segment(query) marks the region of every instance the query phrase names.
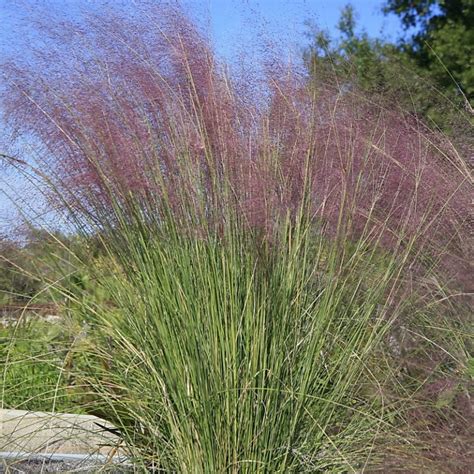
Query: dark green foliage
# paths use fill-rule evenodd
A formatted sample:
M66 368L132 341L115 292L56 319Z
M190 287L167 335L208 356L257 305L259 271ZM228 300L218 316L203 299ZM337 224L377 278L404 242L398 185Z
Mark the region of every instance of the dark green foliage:
M474 97L474 2L470 0L388 0L384 10L387 13L395 13L400 17L405 28L416 27L419 31L411 37L407 37L401 44L402 48L414 59L420 67L430 73L431 77L445 90L455 92L459 88L470 102Z

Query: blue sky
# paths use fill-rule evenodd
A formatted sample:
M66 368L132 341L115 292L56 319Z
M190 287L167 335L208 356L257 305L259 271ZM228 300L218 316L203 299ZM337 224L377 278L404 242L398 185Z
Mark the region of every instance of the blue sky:
M363 29L372 37L384 37L393 41L397 40L402 33L400 22L397 17L393 15L385 16L381 11L384 0L355 0L351 2L347 0L242 0L203 0L202 4L207 4L211 18L211 28L217 49L224 53L232 48L233 38L240 35L252 35L252 19L256 24L266 21L270 32L289 35L297 42L304 42L304 20L310 20L319 27L334 33L342 8L349 3L353 5L357 13L357 22L359 26L359 30Z
M384 16L381 11L384 0L312 0L183 0L193 14L210 26L210 32L218 52L228 59L232 56L236 44L242 39L252 41L262 28L268 36L279 37L301 46L304 42L305 20L310 20L321 28L334 33L341 10L349 2L356 8L359 30L363 29L372 37L383 37L394 41L403 33L398 19L395 15ZM28 20L39 9L50 11L58 10L74 17L82 9L99 9L104 6L119 8L126 8L135 1L139 4L140 0L0 0L0 58L10 53L18 43L19 26L28 29Z
M300 55L302 48L307 41L305 21L309 20L320 28L334 34L341 10L349 1L347 0L185 0L192 15L207 26L217 52L225 59L230 60L244 48L248 53L258 42L263 32L264 39L275 39L288 50L290 54ZM28 23L38 10L51 11L57 10L74 18L83 9L99 9L103 6L126 9L134 0L0 0L0 62L12 54L24 54L25 50L21 40L24 36L22 32L28 32ZM384 16L381 11L384 0L355 0L351 2L357 13L357 23L359 31L364 30L372 37L382 37L395 42L404 33L396 16ZM0 232L10 225L13 207L2 191L8 190L4 171L0 168ZM10 175L7 179L9 184L17 183L15 188L22 189L21 194L25 195L23 181ZM0 153L3 145L0 140ZM141 0L135 0L139 4Z

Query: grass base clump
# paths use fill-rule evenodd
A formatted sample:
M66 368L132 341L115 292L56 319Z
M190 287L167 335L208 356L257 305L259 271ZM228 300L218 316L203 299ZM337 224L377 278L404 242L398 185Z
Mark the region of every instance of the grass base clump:
M387 405L370 370L374 352L391 323L385 312L398 265L395 261L378 270L378 279L367 285L363 274L375 273L370 253L352 253L341 259L328 239L317 244L303 223L284 222L278 244L257 243L251 235L234 229L222 238L194 238L172 231L144 235L143 229L122 229L128 252L116 257L115 279L108 279L107 288L112 304L91 306L87 311L93 339L88 352L89 368L81 377L95 395L93 411L114 422L121 430L130 450L147 465L166 471L191 472L247 472L356 471L380 458L380 447L390 438L396 445L394 427L396 405ZM359 266L358 279L349 269Z

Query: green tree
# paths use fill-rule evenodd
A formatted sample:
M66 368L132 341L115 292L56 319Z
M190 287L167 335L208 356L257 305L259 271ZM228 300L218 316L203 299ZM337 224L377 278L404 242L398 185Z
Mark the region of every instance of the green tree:
M387 13L396 13L401 19L402 23L407 30L412 27L417 28L417 33L406 38L401 44L402 49L415 60L419 67L428 71L433 79L445 90L460 90L470 102L474 97L474 0L388 0L383 11Z
M363 31L358 31L355 9L349 4L342 10L338 25L339 35L333 39L328 33L313 27L311 34L312 41L305 53L305 61L316 85L325 84L335 84L341 89L355 88L371 96L378 95L379 101L388 103L391 107L396 106L423 119L431 126L437 127L455 137L466 137L465 129L471 127L472 117L466 107L464 95L460 94L448 72L444 70L443 82L429 68L423 67L415 56L407 50L407 46L388 43L378 39L372 39Z
M312 42L305 54L305 60L316 82L334 83L341 87L356 85L368 90L380 90L386 82L383 78L384 72L384 57L390 46L379 41L370 39L365 32L357 33L356 13L352 5L347 5L342 11L337 27L340 33L337 38L333 38L326 32L317 28L313 25L310 33Z

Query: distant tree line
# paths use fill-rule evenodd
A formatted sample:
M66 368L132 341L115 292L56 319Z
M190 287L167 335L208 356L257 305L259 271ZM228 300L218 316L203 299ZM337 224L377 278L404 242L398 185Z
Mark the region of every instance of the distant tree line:
M5 237L0 237L0 304L19 304L29 302L33 297L36 303L51 302L51 293L48 289L49 283L62 279L67 275L71 274L63 284L72 284L77 277L72 270L77 263L70 262L73 248L85 245L81 238L74 236L67 236L59 232L54 232L45 229L30 227L21 238L13 239Z

